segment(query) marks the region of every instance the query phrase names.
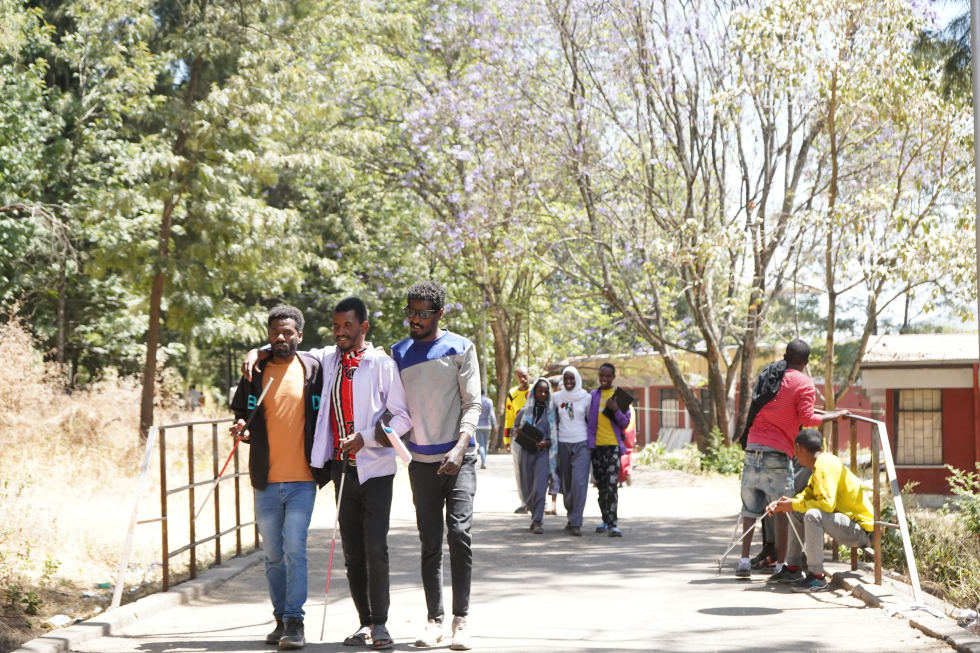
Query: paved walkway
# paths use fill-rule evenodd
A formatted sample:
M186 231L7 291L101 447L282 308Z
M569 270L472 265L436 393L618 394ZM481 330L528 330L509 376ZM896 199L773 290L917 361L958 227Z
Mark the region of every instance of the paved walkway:
M645 470L631 487L621 491L620 516L624 537L620 541L590 532L577 539L563 531L564 516L546 518L544 536L528 532L529 519L512 513L517 504L509 456L492 456L487 470L480 471L474 531L475 562L470 623L477 652L559 651L563 652L636 651L781 653L791 651L838 652L951 651L946 645L919 634L904 621L886 616L840 591L809 596L765 586L763 577L736 581L730 569L717 576L715 562L729 540L738 506L732 489L679 473ZM87 643L76 651L157 653L275 650L261 642L273 623L261 567L254 567L207 597L147 619L111 637ZM419 547L406 471L398 471L390 537L392 601L388 626L400 651L418 651L410 645L426 620L419 570ZM320 495L310 541L310 600L307 606L307 636L317 641L333 510L328 495ZM306 650L321 653L357 650L338 643L356 629L357 619L347 590L339 550L327 620L326 643L310 643ZM593 488L585 518L587 528L599 522ZM451 597L447 552L445 577L447 606Z

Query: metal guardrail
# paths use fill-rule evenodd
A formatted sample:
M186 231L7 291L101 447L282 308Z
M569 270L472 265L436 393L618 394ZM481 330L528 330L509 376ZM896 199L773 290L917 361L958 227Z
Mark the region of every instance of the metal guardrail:
M254 527L254 547L259 548L259 534L255 520L242 524L241 515L240 478L249 474L240 470L238 449L233 454L234 473L223 475L213 491L214 519L214 532L200 540L196 540L196 526L194 518L197 511L195 504L195 488L213 484L219 473L218 445L219 441L218 424L234 422L229 418L186 422L151 427L146 441L141 471L127 538L119 568L110 609L119 606L137 524L161 523L161 534L163 577L162 582L164 592L170 589L170 559L189 551L189 577L193 580L197 575L196 547L213 541L215 548L215 564L222 564L221 538L232 533L236 533L235 556L242 555L242 530L250 526ZM186 484L175 488L167 488L166 431L186 427L187 442L186 451L188 476ZM188 492L189 512L189 543L171 551L168 525L169 501L171 495ZM138 520L139 509L147 478L153 449L159 438L160 498L160 517ZM212 425L211 442L213 477L207 480L196 482L194 475L194 426ZM220 488L221 482L234 480L235 525L221 531Z
M897 478L890 442L885 424L880 421L856 415L849 415L843 418L850 421L850 468L854 473L857 468L857 422L864 422L872 425L871 461L872 475L872 490L874 517L873 545L874 551L874 582L879 586L882 582L882 564L881 551L882 529L887 528L900 530L914 601L919 604L923 602L920 584L910 538L904 506ZM882 453L897 517L897 524L881 521L881 487L880 470ZM835 456L838 452L839 421L831 422L831 446ZM858 570L857 549L851 548L851 570ZM834 541L833 552L834 561L838 559L838 546Z

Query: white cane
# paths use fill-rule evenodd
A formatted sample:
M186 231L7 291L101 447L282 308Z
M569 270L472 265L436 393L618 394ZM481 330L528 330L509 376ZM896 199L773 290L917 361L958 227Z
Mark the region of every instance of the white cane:
M743 519L741 515L738 515L730 542L730 548L734 543L737 533L738 526L741 524ZM724 564L727 559L728 552L730 552L731 548L723 555L719 562L719 574Z
M325 623L332 568L332 564L334 556L335 544L344 485L346 475L347 459L347 455L345 451L340 462L343 465L337 500L335 517L329 557L322 617L320 637L320 641L323 642L324 638Z
M728 554L744 539L744 537L750 533L754 532L756 525L754 522L751 527L744 531L742 535L737 538L725 552L722 557L718 561L718 573L722 572L721 571L724 559L726 559Z
M244 437L252 420L258 412L265 397L275 378L269 377L267 382L256 403L251 414L239 433L236 439L234 446L222 468L219 474L214 480L205 498L192 521L195 522L200 516L208 500L217 486L233 457L240 443Z

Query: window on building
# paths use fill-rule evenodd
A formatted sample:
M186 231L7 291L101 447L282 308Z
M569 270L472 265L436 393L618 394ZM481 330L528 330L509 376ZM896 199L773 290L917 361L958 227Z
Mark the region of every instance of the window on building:
M660 390L660 395L661 427L666 428L679 428L679 404L677 390L673 388Z
M897 442L896 465L943 465L942 424L942 391L938 389L913 390L896 390L896 422Z

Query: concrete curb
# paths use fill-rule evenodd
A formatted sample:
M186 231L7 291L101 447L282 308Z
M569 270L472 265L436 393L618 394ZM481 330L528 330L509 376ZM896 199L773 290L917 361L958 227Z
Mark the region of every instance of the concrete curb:
M872 580L861 573L847 570L832 573L831 584L836 587L851 591L852 595L872 607L883 608L889 605L908 603L912 601L910 586L907 592L900 593L887 586L876 586ZM921 613L908 617L910 625L929 636L947 643L957 650L967 653L980 653L980 638L955 624L945 622L929 614ZM947 613L945 603L928 595L924 597L926 604ZM889 585L901 585L896 581L890 580Z
M181 583L168 591L154 594L70 627L54 630L47 634L26 642L12 653L59 653L71 650L77 644L107 636L142 619L146 619L168 609L203 596L255 565L264 560L264 552L260 549L248 555L229 560L221 566L210 569L194 580Z

